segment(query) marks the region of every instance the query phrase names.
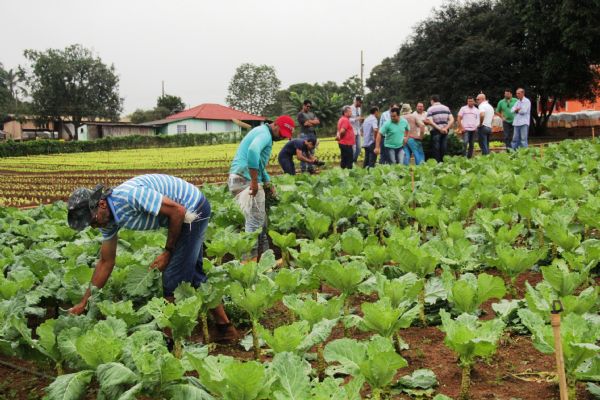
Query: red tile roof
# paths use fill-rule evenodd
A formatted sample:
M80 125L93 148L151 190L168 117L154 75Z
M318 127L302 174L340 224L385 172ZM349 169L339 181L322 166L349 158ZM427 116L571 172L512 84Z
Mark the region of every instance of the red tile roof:
M267 118L260 116L258 116L243 112L222 105L216 104L206 103L167 117L165 119L179 119L177 120L188 118L215 120L232 120L234 119L244 121L263 121Z

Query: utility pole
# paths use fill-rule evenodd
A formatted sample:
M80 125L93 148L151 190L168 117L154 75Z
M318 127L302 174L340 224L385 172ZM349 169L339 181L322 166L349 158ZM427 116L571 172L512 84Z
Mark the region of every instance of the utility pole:
M364 95L364 67L363 50L361 50L360 70L361 89L361 95Z
M164 82L164 80L162 80L162 81L162 97L166 96L165 95Z

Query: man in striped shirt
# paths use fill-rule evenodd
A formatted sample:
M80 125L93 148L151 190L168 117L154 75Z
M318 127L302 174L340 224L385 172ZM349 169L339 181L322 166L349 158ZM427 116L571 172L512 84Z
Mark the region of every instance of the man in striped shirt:
M89 226L100 229L103 239L100 251L100 257L90 283L98 288L104 287L115 265L119 229L124 228L135 230L154 230L164 227L168 228L166 244L162 253L151 263L150 268L162 271L163 294L168 300L173 301L174 291L181 282L189 282L192 286L197 287L206 280L202 267L203 260L202 253L203 242L211 212L210 203L197 187L177 177L159 174L149 174L135 177L112 189L108 189L99 184L95 189L80 188L75 190L68 201L68 223L73 229L81 230ZM237 333L228 318L221 304L213 312L222 341L237 338ZM73 314L80 314L85 310L91 291L88 287L80 303L68 310Z
M447 137L450 129L454 123L454 119L449 108L441 103L439 95L431 95L431 105L427 111L428 124L432 127L430 134L431 136L433 155L437 162L442 162L447 148Z

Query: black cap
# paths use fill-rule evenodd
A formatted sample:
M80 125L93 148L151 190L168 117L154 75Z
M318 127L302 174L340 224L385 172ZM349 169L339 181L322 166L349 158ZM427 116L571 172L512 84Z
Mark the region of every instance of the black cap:
M74 191L69 198L68 203L68 223L71 228L79 231L84 229L91 224L92 218L92 210L96 209L103 193L103 185L98 185L93 189L83 188L79 188Z

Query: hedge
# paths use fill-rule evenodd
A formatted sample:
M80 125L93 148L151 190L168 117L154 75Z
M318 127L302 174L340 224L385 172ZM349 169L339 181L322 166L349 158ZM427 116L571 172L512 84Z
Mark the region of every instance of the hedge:
M138 148L167 147L179 147L228 143L235 143L241 140L244 134L237 132L223 133L189 134L144 136L139 135L120 137L110 137L89 141L66 141L45 139L20 142L12 141L0 142L0 157L9 157L48 154L69 153L116 150Z

